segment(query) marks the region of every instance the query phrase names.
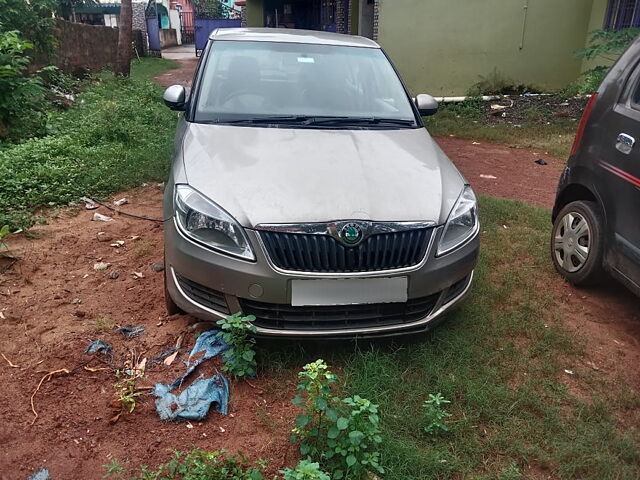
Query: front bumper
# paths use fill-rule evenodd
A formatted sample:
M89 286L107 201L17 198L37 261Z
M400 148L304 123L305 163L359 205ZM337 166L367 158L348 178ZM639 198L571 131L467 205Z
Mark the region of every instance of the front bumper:
M256 232L251 230L246 231L256 256L256 262L249 262L213 252L191 241L180 232L172 220L165 223L165 264L167 268L167 291L175 303L183 310L205 320L217 320L233 313L255 306L263 311L270 306L276 311L282 310L291 313L291 280L303 278L338 278L353 277L362 278L408 276L408 306L418 304L421 309L407 307L395 318L380 322L349 322L348 318L359 317L352 313L339 322L334 321L341 308L333 306L329 322L310 322L307 326L300 318L301 311L296 311L298 322L272 321L276 317L258 318L255 323L258 336L285 337L346 337L381 336L413 333L430 329L441 315L462 300L469 292L478 255L479 234L461 248L441 257L435 257L435 249L443 228L437 229L423 262L413 268L393 271L327 275L323 274L282 272L277 270L270 262ZM383 311L389 311L388 305L401 306L405 304L388 304L377 306Z

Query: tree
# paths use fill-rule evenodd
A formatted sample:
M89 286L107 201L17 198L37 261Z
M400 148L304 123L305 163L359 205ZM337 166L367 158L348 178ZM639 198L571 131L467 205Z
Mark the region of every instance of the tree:
M56 9L54 0L0 0L0 33L4 33L14 31L18 31L22 39L31 43L33 50L39 53L49 54L53 52L54 48L54 42L52 34L54 23L52 12Z
M115 71L116 75L129 76L130 72L130 66L132 46L132 0L122 0L118 27L119 31L118 40L118 46Z
M198 17L205 18L224 18L229 15L225 15L225 7L220 0L196 0L195 4L196 10Z
M80 7L87 6L96 5L99 3L98 0L55 0L56 6L56 12L57 16L69 21L75 21L74 14L75 10Z

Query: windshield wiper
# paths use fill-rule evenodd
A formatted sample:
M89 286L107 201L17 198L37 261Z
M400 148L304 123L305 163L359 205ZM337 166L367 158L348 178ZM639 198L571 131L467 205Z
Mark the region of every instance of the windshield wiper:
M361 125L365 124L372 125L387 125L410 126L414 126L416 121L412 120L392 118L376 117L313 117L308 120L308 125Z
M279 116L275 116L253 117L240 119L226 120L217 120L209 123L236 124L271 124L286 123L303 124L309 121L313 117L298 115L300 116L288 115L283 115Z
M225 120L217 119L205 123L257 125L258 124L290 124L310 126L327 125L325 126L372 125L387 125L410 126L415 126L414 120L392 118L376 117L354 117L332 116L286 115L274 116L252 117L246 118Z

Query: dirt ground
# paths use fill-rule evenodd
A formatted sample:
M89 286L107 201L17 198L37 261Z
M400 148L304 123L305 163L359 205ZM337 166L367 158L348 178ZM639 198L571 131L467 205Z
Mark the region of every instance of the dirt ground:
M163 273L154 271L153 264L162 262L162 224L120 216L109 222L91 221L94 211L76 210L63 211L45 226L34 228L31 238L15 236L11 242L12 249L22 259L9 271L0 276L0 351L7 359L0 358L3 386L0 390L0 479L24 479L38 468L48 467L54 479L100 478L105 464L112 458L133 458L136 463L154 465L167 460L174 449L189 449L192 445L209 450L245 451L255 458L271 458L273 471L296 459L288 439L294 412L289 402L295 394L295 385L270 384L270 380L258 378L250 383L232 381L230 415L225 417L214 411L204 423L178 424L161 422L156 413L153 395L143 395L132 415L123 415L115 425L110 423L115 378L112 368L121 368L132 354L151 360L174 345L181 332L186 332L184 348L171 366L149 363L141 386L152 386L157 382L170 383L185 371L183 363L194 342L194 335L188 333L189 317L166 317L163 300ZM161 189L155 185L113 197L127 196L132 204L122 207L133 213L161 219ZM88 344L98 338L113 345L113 356L94 358L83 353ZM37 420L31 409L30 398L45 373L66 368L71 373L58 375L43 383L34 400ZM126 325L144 326L145 330L140 336L127 340L114 327ZM95 270L94 265L100 262L109 263L107 270ZM215 373L206 369L205 364L193 375ZM114 215L102 206L97 212ZM123 246L113 247L119 241L124 241Z
M448 137L440 137L435 140L463 174L476 192L503 198L521 200L534 205L551 209L553 205L559 178L566 161L529 149L517 149L493 143ZM547 165L540 165L535 162L541 158Z
M134 414L122 416L117 423L111 424L114 375L112 368L121 368L132 355L150 360L174 345L181 332L186 332L184 348L172 365L148 364L142 386L171 382L180 375L194 336L188 332L191 318L165 316L162 287L163 273L154 271L153 265L162 262L162 223L119 216L102 207L95 211L115 217L111 222L91 221L94 212L81 208L62 210L45 225L33 229L29 235L12 236L10 244L21 260L0 276L0 368L0 445L0 479L24 479L42 466L50 469L53 479L102 478L102 466L114 458L132 458L136 464L156 465L167 460L173 450L191 448L240 450L254 458L271 458L270 471L295 463L296 453L287 440L296 412L289 402L295 392L295 375L288 375L286 383L259 377L249 384L243 381L232 382L229 417L213 412L201 423L166 423L158 420L152 395L141 396ZM617 381L627 381L632 389L640 389L640 322L637 299L617 285L597 290L576 290L558 279L548 287L561 292L562 321L585 339L584 365L572 366ZM551 206L563 160L543 156L549 165L537 165L538 152L444 137L438 141L479 193L524 200L545 207ZM126 196L131 203L122 207L124 211L161 219L162 186L154 184L114 196L113 200ZM82 353L88 344L98 338L113 344L113 356L101 359ZM127 340L113 327L135 324L146 328L141 335ZM57 374L43 383L33 398L36 419L29 402L44 374L66 368L70 374ZM174 71L165 83L176 83L176 78L189 79L189 73ZM95 263L108 263L106 270L95 270ZM212 374L211 367L203 366L203 373ZM494 175L494 180L479 175Z

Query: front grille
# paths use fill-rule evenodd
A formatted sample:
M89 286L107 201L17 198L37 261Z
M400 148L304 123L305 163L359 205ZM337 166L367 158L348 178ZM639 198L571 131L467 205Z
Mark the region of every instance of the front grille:
M308 306L300 307L282 304L273 304L244 299L239 299L242 310L245 315L254 315L257 319L252 323L257 327L286 330L338 330L342 329L376 327L399 325L427 317L432 311L439 297L440 293L426 297L410 300L405 303L397 303L327 306Z
M280 232L263 230L259 232L268 254L274 265L283 270L310 272L362 272L388 270L415 266L424 258L433 231L432 227L413 230L372 235L355 247L346 246L330 236L324 235Z
M206 287L184 277L176 274L176 277L179 285L182 290L190 299L199 304L208 308L228 315L230 312L223 293Z

